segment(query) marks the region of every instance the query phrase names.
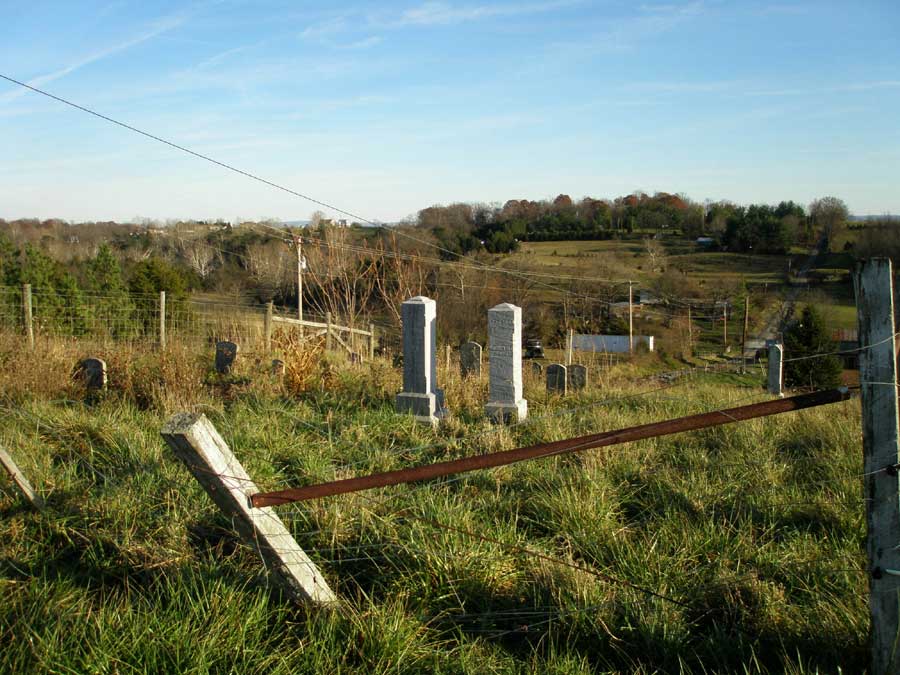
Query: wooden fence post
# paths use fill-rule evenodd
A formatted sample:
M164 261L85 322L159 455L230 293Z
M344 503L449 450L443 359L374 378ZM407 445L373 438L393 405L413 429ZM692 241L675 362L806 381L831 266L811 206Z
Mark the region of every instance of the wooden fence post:
M875 258L859 263L853 277L858 311L858 338L861 349L859 369L862 411L865 488L865 502L867 506L867 551L870 565L871 673L881 675L900 673L900 661L897 651L900 622L900 505L898 501L898 467L900 460L898 449L898 402L892 267L889 258Z
M187 467L216 504L231 521L246 544L259 552L266 566L289 595L296 600L316 604L335 603L336 597L314 563L299 546L278 516L269 508L252 508L248 498L259 490L210 421L202 414L181 413L170 419L162 429L162 436L174 453Z
M370 361L374 360L375 355L376 341L376 329L374 323L370 323L369 326L370 337L369 338L369 359Z
M4 448L0 445L0 463L23 494L33 507L42 512L45 507L45 501L34 490L29 481L25 478L12 458Z
M330 311L326 313L326 351L331 351L333 342L332 335L332 316Z
M272 347L272 332L274 309L274 305L273 301L269 301L267 305L264 323L264 330L265 348L267 352L270 352Z
M29 348L32 352L35 347L33 320L33 310L31 285L26 283L22 287L23 301L23 314L25 329Z
M166 350L166 291L159 291L159 345L161 350Z
M565 365L568 366L572 364L573 355L574 329L567 329L566 340L566 344Z

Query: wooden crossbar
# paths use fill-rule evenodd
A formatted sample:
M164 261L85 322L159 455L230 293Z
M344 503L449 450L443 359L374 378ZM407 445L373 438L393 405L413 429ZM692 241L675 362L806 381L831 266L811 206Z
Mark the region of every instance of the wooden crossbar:
M355 478L339 480L305 487L255 494L249 498L253 507L272 506L405 483L421 481L481 469L492 468L549 456L630 442L711 427L844 401L852 396L846 386L797 396L679 418L543 444L494 453L469 457Z

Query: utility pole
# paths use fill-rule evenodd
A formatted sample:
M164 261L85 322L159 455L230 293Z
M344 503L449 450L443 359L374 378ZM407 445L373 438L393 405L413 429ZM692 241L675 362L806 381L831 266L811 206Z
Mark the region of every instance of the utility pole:
M633 341L633 290L632 283L633 282L629 281L629 343L629 354L633 353L634 344Z
M750 298L749 291L745 297L744 318L742 335L741 360L742 368L741 366L742 373L746 373L746 346L749 318L749 300Z

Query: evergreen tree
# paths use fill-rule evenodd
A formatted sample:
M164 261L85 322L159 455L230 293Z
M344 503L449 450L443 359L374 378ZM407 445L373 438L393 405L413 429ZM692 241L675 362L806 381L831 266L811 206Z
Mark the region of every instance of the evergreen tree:
M150 258L139 263L133 268L128 281L128 287L140 317L138 322L146 333L153 333L157 328L159 291L166 291L167 315L167 322L171 322L176 314L184 315L187 310L186 304L189 288L189 282L186 276L180 269L160 258Z
M80 335L87 331L87 316L85 299L74 278L57 262L40 250L29 244L25 246L24 254L19 271L19 282L30 284L32 288L33 308L36 325L45 330L55 330L62 333Z
M831 355L794 361L790 359L834 352L836 347L828 335L823 316L818 309L811 305L804 308L801 318L793 323L785 334L785 382L788 387L817 388L827 388L839 386L842 365L838 357Z
M96 256L86 263L88 288L91 293L91 308L97 328L108 334L120 337L130 334L135 327L133 322L134 306L129 295L119 262L108 245L104 243L99 248Z

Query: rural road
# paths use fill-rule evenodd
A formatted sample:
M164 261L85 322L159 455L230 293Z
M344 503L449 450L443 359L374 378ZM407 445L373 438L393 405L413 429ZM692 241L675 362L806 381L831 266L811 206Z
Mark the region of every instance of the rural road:
M825 242L824 235L810 251L801 268L796 273L794 282L790 284L788 291L785 298L780 305L776 306L767 319L764 326L752 339L754 343L765 342L766 339L776 339L783 330L785 321L791 316L794 305L801 290L806 286L805 281L808 273L821 253ZM748 347L747 351L755 353L756 349Z

